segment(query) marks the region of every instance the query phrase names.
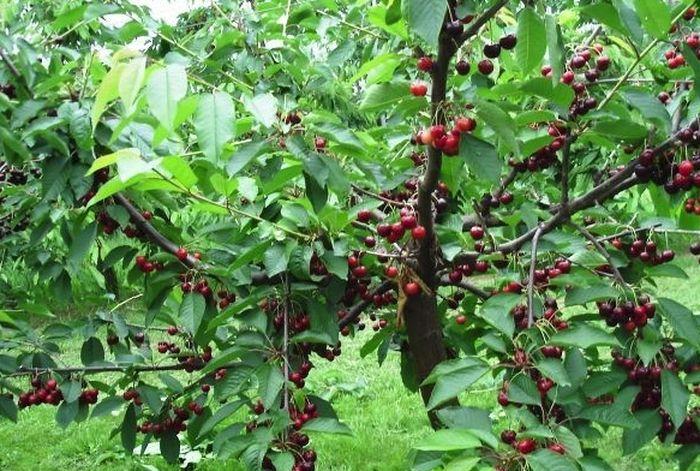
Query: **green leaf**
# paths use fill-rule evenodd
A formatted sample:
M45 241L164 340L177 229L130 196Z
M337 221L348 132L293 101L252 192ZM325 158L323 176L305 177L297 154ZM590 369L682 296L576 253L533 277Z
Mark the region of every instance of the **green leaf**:
M75 237L72 242L67 257L67 267L71 273L75 273L79 272L84 258L87 256L96 237L97 229L97 223L91 223L80 231Z
M560 360L550 358L546 358L539 361L536 364L537 369L545 376L553 380L558 386L567 386L571 385L571 381L567 372L563 364Z
M289 262L289 255L284 245L273 245L266 250L264 254L264 264L268 276L271 277L286 270Z
M106 109L109 103L119 97L119 85L122 74L126 68L126 64L122 63L118 63L104 76L96 93L95 99L91 111L91 118L93 131L96 128L100 118Z
M626 455L632 454L654 438L661 427L662 421L658 411L654 410L639 410L634 415L641 425L641 427L634 429L624 429L622 437L623 454Z
M669 8L664 0L633 0L634 7L645 30L652 36L658 39L666 39L671 25L671 13Z
M125 402L123 398L119 396L109 396L100 401L92 410L90 417L93 418L104 416L109 414L123 406Z
M558 84L565 67L565 48L560 27L557 22L557 17L552 14L547 14L545 18L545 23L547 42L548 59L553 72L552 81L553 83Z
M546 31L544 22L534 8L526 7L519 13L517 33L518 41L515 48L515 53L516 61L523 74L527 74L539 65L545 53L547 45Z
M539 405L541 404L541 396L534 381L530 378L524 375L518 375L510 382L507 393L509 401L522 404Z
M136 425L137 427L135 407L133 403L130 403L125 413L122 423L120 427L121 431L121 441L125 452L128 456L132 454L136 444Z
M74 421L78 414L79 410L79 403L76 399L71 402L64 401L60 404L56 412L56 417L55 419L57 423L61 428L65 429L70 423Z
M215 426L235 413L246 402L243 400L238 400L224 405L220 408L210 417L203 424L198 433L198 437L203 437L213 430Z
M566 306L584 305L593 301L615 298L620 295L619 291L606 284L601 283L590 286L575 287L567 292L565 300Z
M604 345L609 346L620 346L619 342L616 337L611 334L591 325L579 323L568 329L559 331L550 338L550 344L562 346L575 346L584 349L590 348L592 346Z
M546 99L555 104L563 108L568 107L574 97L574 93L571 87L558 82L554 83L549 79L542 77L536 77L523 83L520 88L524 93L536 95Z
M679 337L685 340L692 345L695 349L700 351L700 328L696 317L689 309L673 300L661 297L658 301L661 312L663 316L668 322Z
M494 130L501 142L510 150L517 153L519 151L519 147L515 137L515 124L509 114L502 110L499 106L484 100L479 100L476 111L478 116L490 127Z
M415 447L417 450L428 451L452 451L469 449L478 447L482 444L474 434L467 430L455 429L442 429L430 434L427 438L423 439L419 445Z
M590 405L580 411L579 416L581 418L597 422L601 424L610 425L626 428L637 428L641 425L628 410L615 403L611 405Z
M267 141L258 141L256 142L247 143L238 148L229 161L227 165L227 171L230 176L234 175L244 168L255 158L269 151L270 147Z
M344 126L328 122L321 123L314 126L318 134L332 141L336 141L343 145L360 151L364 151L364 145L351 130Z
M670 416L671 420L676 427L680 427L687 415L687 410L690 394L686 386L681 381L675 373L663 368L661 375L662 406Z
M439 35L444 23L447 9L447 2L443 0L403 0L401 5L403 16L412 31L432 47L437 47Z
M244 105L247 111L251 113L256 120L265 127L268 128L277 122L278 100L272 95L268 93L258 95L252 98L248 97L244 97Z
M391 334L389 329L383 329L378 332L360 348L360 355L362 359L377 349Z
M163 68L156 71L151 75L147 84L146 93L148 104L152 113L168 131L172 131L177 109L178 102L187 94L187 77L185 67L180 64L173 63L167 65Z
M578 471L579 469L575 462L568 457L552 451L548 449L540 449L531 454L526 455L526 460L532 471Z
M479 430L489 432L492 430L492 426L489 411L472 407L446 407L436 411L437 416L442 424L449 428L454 429L464 428L465 429Z
M259 384L259 394L262 402L266 409L269 409L275 402L275 401L283 387L285 379L279 366L272 363L268 363L263 366L258 374Z
M489 370L488 366L484 364L478 364L454 370L438 376L429 401L426 407L430 410L456 397L462 392L466 390Z
M407 98L408 83L404 81L378 84L373 85L367 88L364 93L364 97L359 107L359 111L370 112L377 111L386 109L402 100Z
M606 372L593 372L583 385L582 388L587 397L597 397L618 391L621 385L627 379L627 375L623 371L617 370Z
M581 12L586 15L626 36L629 32L622 22L618 13L614 6L609 3L603 2L595 2L581 8Z
M160 441L160 448L161 454L165 460L169 463L177 463L180 453L180 442L178 437L174 432L170 432L161 436Z
M100 341L95 337L89 337L83 344L81 350L81 360L83 364L87 366L96 363L104 361L104 350Z
M332 434L352 435L351 429L346 425L342 423L335 418L327 417L318 417L305 423L301 430L305 432L320 432Z
M646 137L648 132L646 127L626 119L601 119L593 126L592 131L613 139L640 140Z
M17 406L11 397L9 397L3 394L4 395L0 395L0 415L4 416L13 422L17 422L17 418L18 410Z
M207 159L216 164L222 159L224 146L233 136L235 115L234 104L229 94L222 92L216 92L204 95L200 99L195 112L194 123L196 133L200 148Z
M686 42L683 42L683 54L687 64L691 67L694 72L694 76L696 84L700 79L700 61L694 52L692 48L690 48Z
M669 113L664 105L654 96L649 92L639 88L630 87L623 90L622 93L628 103L640 111L643 117L649 120L666 132L670 131L671 122Z
M134 110L134 103L140 90L144 83L145 77L146 57L137 57L128 62L119 75L118 91L124 105L127 114L131 114Z
M200 293L187 293L183 298L179 312L181 325L185 328L187 332L193 335L197 332L202 321L206 307L206 300Z
M521 297L514 294L500 294L491 297L485 301L478 312L478 316L484 319L485 321L510 338L513 334L515 330L515 325L513 317L510 312L520 301Z
M499 181L501 171L502 163L495 149L492 145L469 134L463 134L460 139L459 156L465 160L469 169L473 171L475 176L495 183Z

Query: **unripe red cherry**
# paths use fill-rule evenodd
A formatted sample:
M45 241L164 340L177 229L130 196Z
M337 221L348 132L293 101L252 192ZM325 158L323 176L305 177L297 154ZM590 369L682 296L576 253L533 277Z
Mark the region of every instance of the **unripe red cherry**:
M571 85L576 77L572 71L568 70L562 74L561 75L561 83L563 83L567 85Z
M476 121L472 118L461 117L456 120L455 124L455 128L461 132L465 133L473 131L476 127Z
M326 148L327 142L325 138L321 137L316 137L314 141L315 146L316 150L321 150Z
M688 160L684 160L679 164L678 169L678 173L686 177L690 176L693 172L694 171L694 167L692 162Z
M179 332L177 327L175 326L169 326L167 329L167 333L170 335L177 335L178 333Z
M552 72L552 67L548 65L544 65L541 69L541 71L540 71L542 76L547 77L551 76Z
M418 69L425 72L429 72L432 70L433 66L433 62L431 58L426 56L422 56L424 57L419 58L417 65Z
M427 94L428 88L426 84L422 83L414 83L410 85L410 93L415 96L419 97L423 97Z
M425 227L421 226L415 226L411 231L412 238L416 240L421 240L425 238L426 236L426 231Z
M421 293L421 288L419 284L415 282L409 282L404 285L403 289L405 294L410 297L416 296Z
M564 455L566 451L564 447L559 443L553 443L548 446L548 449L556 453Z
M179 259L177 260L183 261L187 260L188 254L187 250L183 247L179 247L176 251L175 255Z
M515 447L519 453L524 454L528 454L534 451L536 447L536 443L533 439L527 438L517 442Z
M462 315L458 315L455 319L455 322L459 325L463 325L465 324L467 320L466 316Z
M491 60L487 59L482 59L478 64L478 71L484 75L488 75L492 73L494 69L494 66Z

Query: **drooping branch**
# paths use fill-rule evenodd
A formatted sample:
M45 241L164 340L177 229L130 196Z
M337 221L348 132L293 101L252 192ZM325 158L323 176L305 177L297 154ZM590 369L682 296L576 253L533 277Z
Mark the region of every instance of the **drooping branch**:
M570 225L584 236L605 259L611 270L616 281L623 287L628 287L627 283L614 263L612 257L605 247L601 245L597 238L584 227L573 222L569 222Z
M378 294L379 295L383 294L393 288L394 282L390 280L386 280L371 292L371 296L367 296L367 300L361 300L350 308L345 316L339 321L338 325L339 329L342 329L355 321L355 319L361 315L363 311L373 303L373 296Z
M137 208L125 197L117 192L113 197L116 202L125 208L131 219L141 232L147 235L151 241L169 253L175 255L179 247L174 243L164 236L148 222ZM193 256L188 253L187 258L181 261L189 268L194 268L202 263Z

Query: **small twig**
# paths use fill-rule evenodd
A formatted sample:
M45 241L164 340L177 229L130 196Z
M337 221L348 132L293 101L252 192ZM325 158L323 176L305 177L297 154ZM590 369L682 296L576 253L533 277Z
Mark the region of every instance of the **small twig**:
M0 48L0 57L5 64L8 68L10 72L26 90L30 97L34 97L31 89L26 81L13 62L1 46Z
M584 236L606 260L612 271L615 279L622 287L629 288L629 286L615 265L611 255L593 234L592 234L584 227L577 224L570 220L569 225L574 228Z
M408 207L413 208L414 206L412 204L393 200L389 199L371 191L364 189L358 185L352 184L351 187L357 192L373 198L383 202L390 205L402 207Z
M338 322L338 328L342 329L350 324L369 306L373 303L373 296L377 294L383 294L394 287L394 282L390 280L386 280L375 289L367 299L359 302L350 308L345 316Z
M562 207L568 205L569 199L569 185L570 163L570 149L573 139L567 137L564 145L562 151L561 176L561 192L562 190L561 203Z
M141 298L143 295L143 293L139 293L119 303L110 310L110 312L114 312L123 306L134 300Z
M539 239L545 225L539 224L535 232L532 241L531 259L529 273L529 277L527 287L528 309L528 328L532 326L534 317L534 307L533 303L534 293L534 283L537 260L537 254Z
M453 286L461 288L473 294L483 300L490 298L490 294L484 290L470 283L463 280L459 282L455 283L449 280L449 276L443 276L440 280L440 286Z

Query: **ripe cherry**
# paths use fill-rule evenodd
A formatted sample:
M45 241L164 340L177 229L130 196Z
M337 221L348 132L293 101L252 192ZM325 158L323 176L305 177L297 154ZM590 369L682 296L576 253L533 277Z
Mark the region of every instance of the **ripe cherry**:
M457 62L456 66L456 70L458 74L464 76L469 74L470 70L470 63L464 60L461 60Z
M511 50L516 47L517 41L517 37L513 34L509 34L505 36L501 38L500 37L499 43L501 47L502 48L506 50Z
M604 71L608 69L610 65L610 58L606 56L600 56L596 61L596 68L600 71Z
M352 271L353 276L357 278L363 278L367 276L368 271L366 266L362 265L355 267Z
M477 225L470 227L470 234L473 239L478 240L482 239L484 235L484 231L483 227Z
M407 282L403 287L404 292L407 296L411 297L416 296L421 293L421 288L419 284L415 282Z
M466 316L462 315L458 315L455 319L455 322L459 325L463 325L465 324L467 320Z
M491 60L487 59L482 59L478 64L478 71L484 75L488 75L492 73L494 69L494 66Z
M660 92L657 97L660 102L664 104L668 103L669 102L671 98L669 94L666 92Z
M321 137L316 137L314 141L314 143L316 150L322 150L326 148L327 142L325 138Z
M562 74L561 79L560 79L562 83L569 85L574 82L575 75L572 71L568 70Z
M501 390L498 395L497 402L498 400L499 405L505 407L509 405L509 401L507 393L505 391Z
M489 58L496 58L500 55L501 49L501 48L500 44L488 44L484 46L483 51L484 55Z
M372 215L371 211L367 210L362 210L358 212L357 217L358 221L361 222L366 223L370 221L372 217Z
M456 120L455 124L455 128L461 132L465 133L473 131L476 127L476 122L473 118L461 117Z

